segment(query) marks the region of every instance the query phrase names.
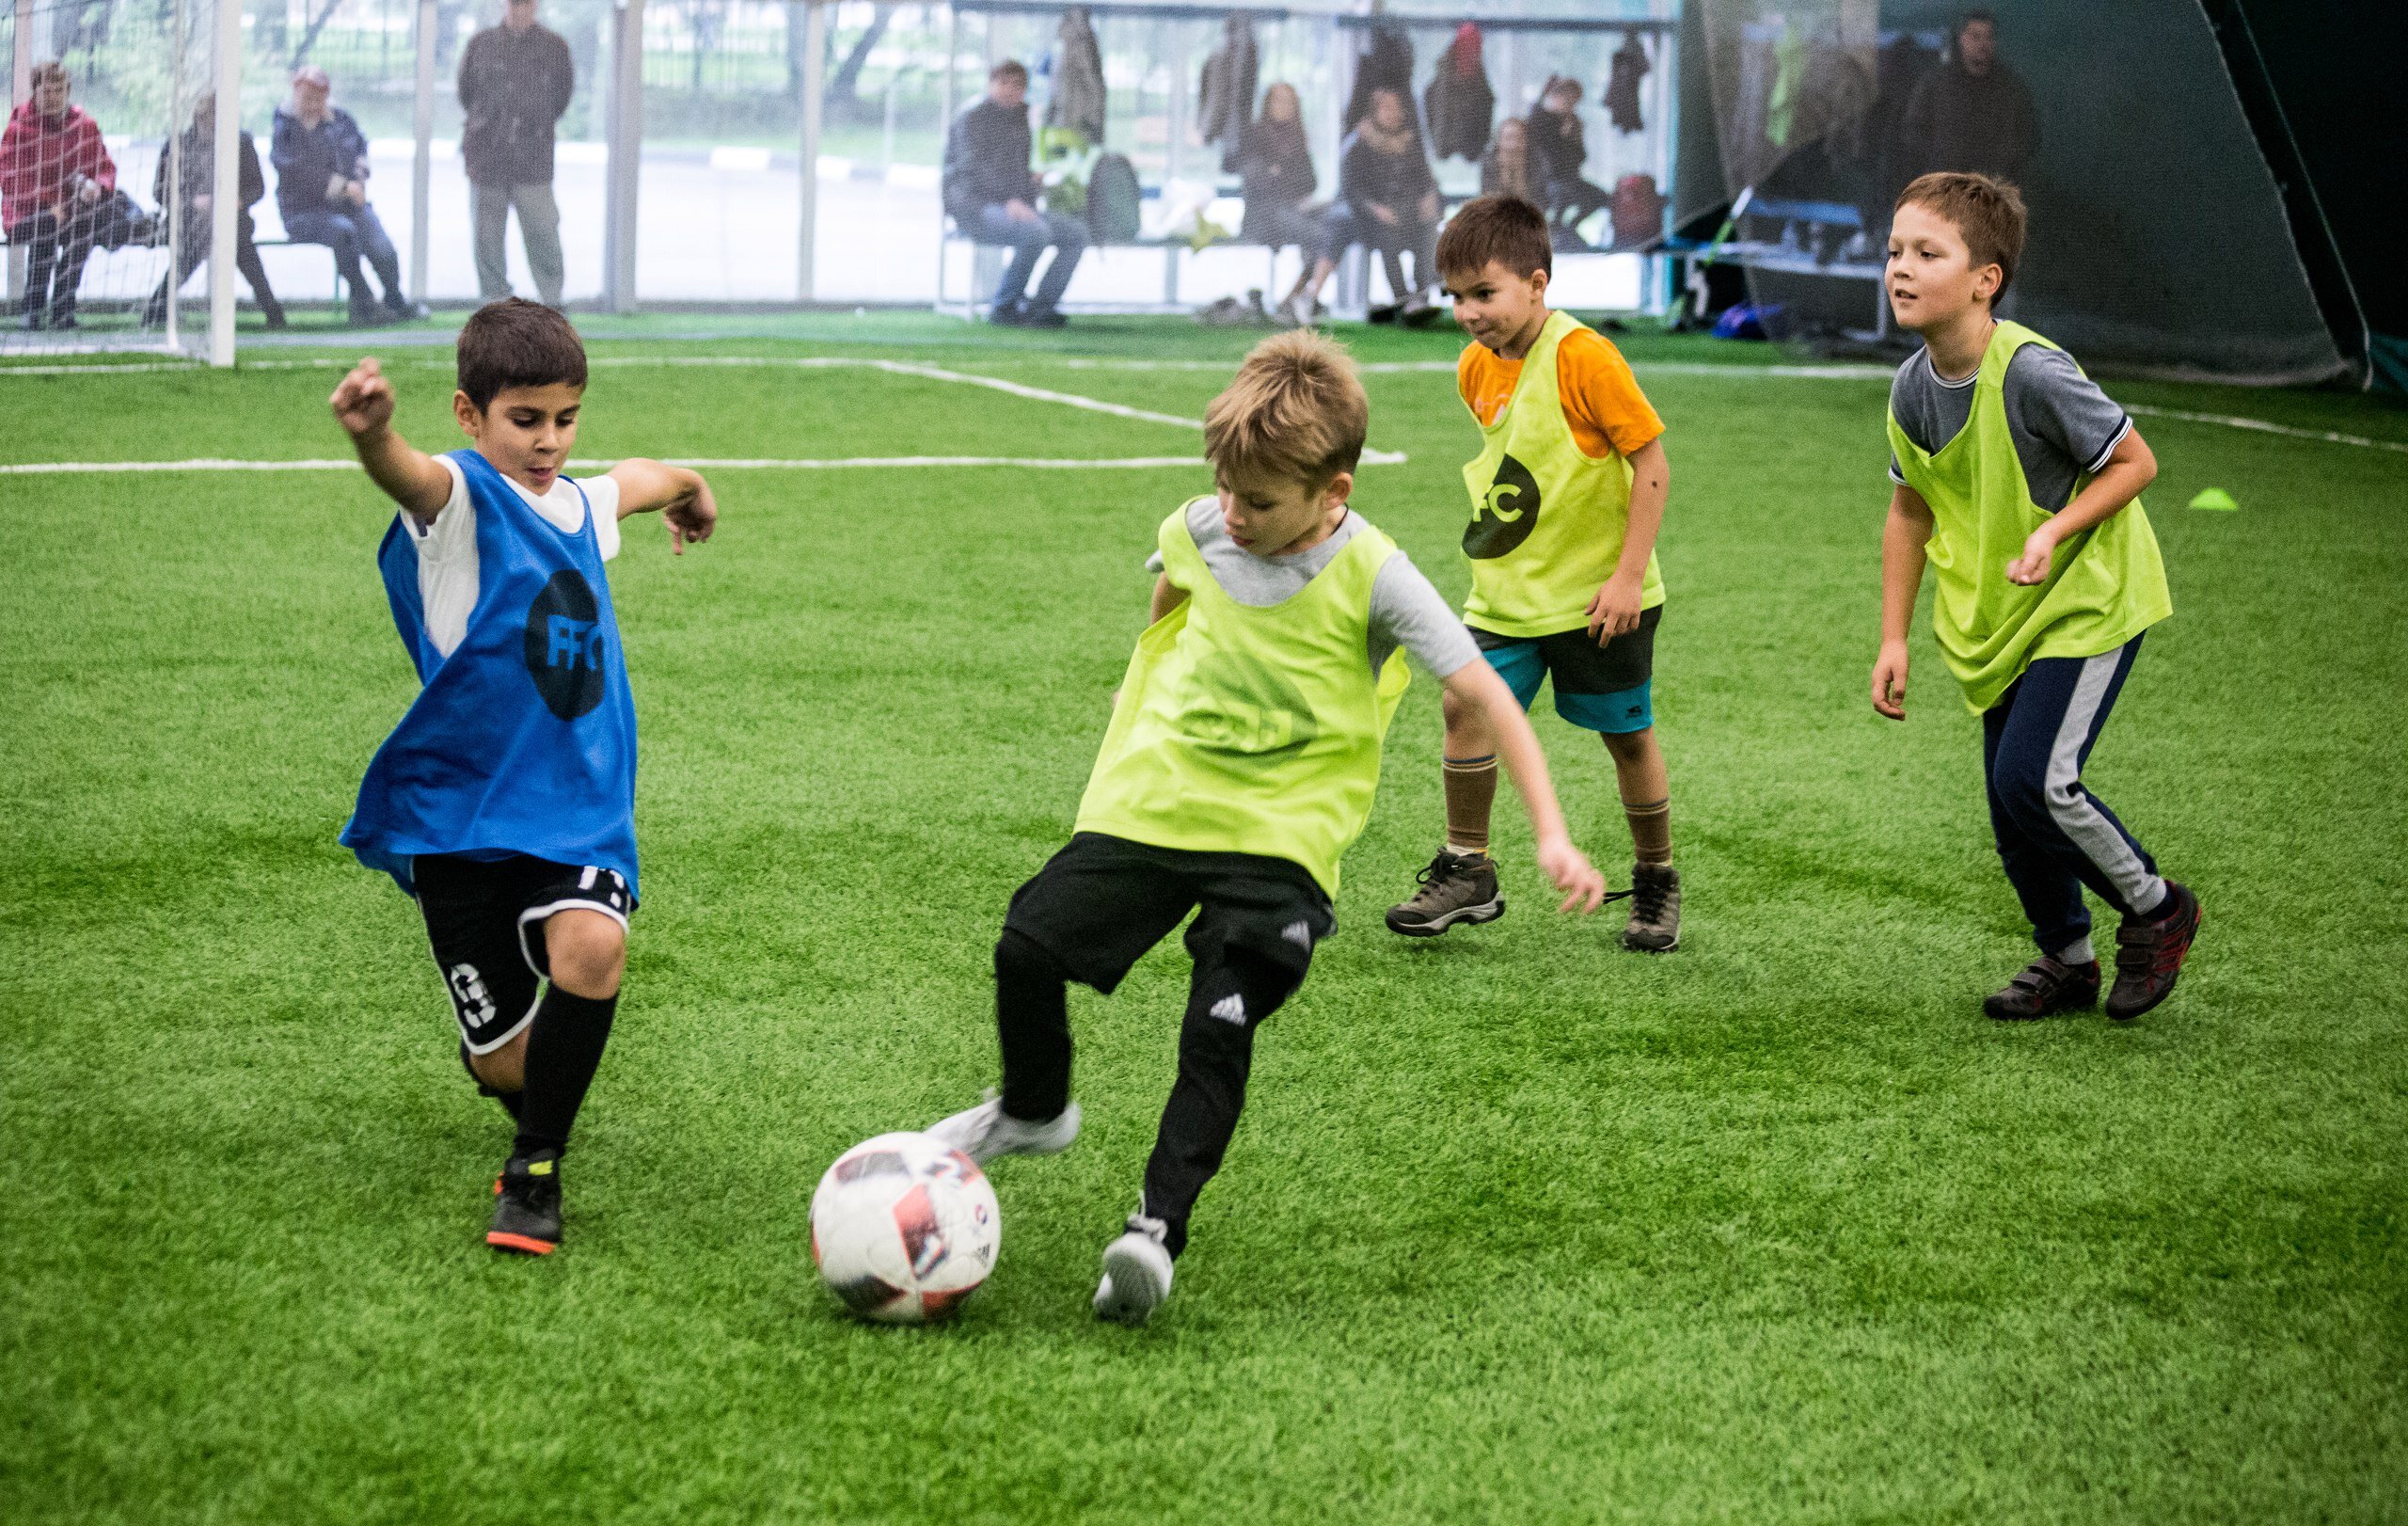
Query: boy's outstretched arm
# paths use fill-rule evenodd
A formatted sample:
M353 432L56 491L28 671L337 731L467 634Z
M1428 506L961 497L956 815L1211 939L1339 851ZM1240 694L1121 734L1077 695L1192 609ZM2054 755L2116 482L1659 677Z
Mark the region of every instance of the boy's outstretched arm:
M716 526L716 503L706 481L697 472L646 458L632 458L617 463L607 474L620 485L619 517L658 509L672 532L673 553L681 555L685 545L708 540Z
M1659 533L1669 492L1669 462L1659 436L1626 457L1632 472L1625 535L1614 572L1592 598L1587 612L1590 636L1601 644L1636 629L1640 622L1644 575Z
M363 358L328 399L335 417L348 434L372 481L402 508L425 524L433 522L452 495L452 477L432 457L409 445L390 427L397 402L391 382L382 374L379 360Z
M2096 527L2125 508L2156 478L2157 467L2153 453L2134 426L2118 441L2105 465L2063 509L2052 515L2028 537L2021 555L2008 565L2006 576L2013 582L2028 585L2045 581L2052 568L2054 550L2063 541Z
M1903 720L1909 663L1909 632L1927 557L1926 546L1934 531L1933 516L1925 501L1912 488L1895 484L1883 537L1881 642L1872 676L1872 703L1878 713L1893 720Z
M1592 912L1603 902L1604 877L1571 842L1539 743L1524 712L1505 682L1485 660L1474 660L1443 680L1444 689L1459 702L1480 711L1487 721L1497 753L1530 815L1537 841L1537 860L1552 882L1566 895L1559 910Z

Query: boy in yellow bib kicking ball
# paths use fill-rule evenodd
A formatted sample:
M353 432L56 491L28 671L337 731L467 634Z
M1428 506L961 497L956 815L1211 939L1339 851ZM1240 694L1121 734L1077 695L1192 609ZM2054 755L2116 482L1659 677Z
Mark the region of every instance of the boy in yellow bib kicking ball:
M1490 197L1465 203L1440 236L1435 259L1459 321L1474 340L1458 362L1459 393L1483 434L1482 453L1464 469L1472 506L1462 547L1472 566L1472 589L1462 618L1484 657L1526 709L1550 676L1557 712L1573 725L1599 733L1613 761L1634 848L1632 910L1621 941L1634 951L1669 952L1679 943L1680 879L1672 866L1666 763L1653 729L1652 651L1665 595L1654 550L1670 484L1660 421L1614 345L1567 314L1546 307L1552 249L1545 215L1514 197ZM1501 916L1505 905L1487 842L1497 772L1497 747L1485 714L1449 696L1444 707L1446 839L1414 896L1386 914L1391 931L1422 938Z
M1178 1073L1145 1174L1140 1208L1106 1249L1094 1308L1101 1318L1142 1325L1166 1296L1198 1194L1220 1166L1242 1109L1256 1029L1299 988L1317 944L1332 932L1340 857L1362 830L1376 789L1385 733L1407 680L1399 647L1443 683L1448 703L1486 716L1537 831L1539 863L1573 906L1595 909L1604 881L1568 839L1537 741L1508 689L1483 662L1449 607L1393 542L1347 505L1367 431L1368 402L1351 361L1331 342L1301 330L1259 344L1206 415L1206 447L1219 491L1182 505L1161 523L1151 625L1138 640L1069 844L1013 896L995 958L1003 1078L1000 1096L935 1123L929 1131L977 1160L1063 1151L1078 1135L1065 988L1072 979L1109 994L1137 960L1196 910L1184 940L1195 965L1180 1038Z
M2172 612L2161 553L2138 495L2156 476L2155 458L2127 416L2055 345L1991 310L2020 258L2027 219L2018 190L1980 174L1939 173L1915 180L1899 198L1888 247L1886 290L1899 325L1925 340L1894 378L1888 426L1894 487L1884 535L1881 644L1870 685L1875 709L1902 721L1909 664L1908 631L1926 561L1939 581L1933 625L1945 660L1984 726L1986 784L1996 845L2041 955L1983 1004L1992 1019L2033 1019L2098 1003L2100 984L2084 885L2121 914L2115 983L2104 1003L2110 1019L2136 1018L2169 996L2200 924L2200 903L2188 888L2159 876L2152 857L2079 777L2150 626Z

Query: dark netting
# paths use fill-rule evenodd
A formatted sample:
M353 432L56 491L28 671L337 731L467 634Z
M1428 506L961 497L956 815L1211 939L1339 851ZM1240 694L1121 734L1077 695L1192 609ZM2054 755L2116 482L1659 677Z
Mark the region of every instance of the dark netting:
M1956 40L1964 9L1937 0L1700 0L1693 17L1712 89L1718 166L1726 199L1742 211L1727 232L1776 333L1877 327L1877 272L1888 205L1911 175L1935 168L2004 172L2021 185L2032 212L2032 234L2007 310L2089 359L2263 381L2322 379L2346 369L2305 274L2281 197L2198 0L2027 0L1993 5L1996 61L1987 72L1967 66Z

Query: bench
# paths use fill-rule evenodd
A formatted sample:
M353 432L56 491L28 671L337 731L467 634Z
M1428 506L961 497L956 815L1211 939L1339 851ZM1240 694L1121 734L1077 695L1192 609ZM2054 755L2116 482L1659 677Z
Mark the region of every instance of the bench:
M348 294L340 264L333 262L333 250L329 246L308 244L278 237L254 239L255 247L263 250L271 248L319 248L325 252L332 267L332 302L338 315L348 315ZM8 278L12 311L22 291L23 273L13 266L18 253L10 247L5 230L0 230L0 259L10 262ZM96 246L91 252L92 258L133 251L159 254L162 262L159 274L165 274L165 244L128 244L113 250ZM148 286L138 297L122 295L103 300L103 310L135 310L149 299Z
M1860 209L1846 203L1759 196L1752 185L1741 191L1715 236L1703 243L1667 238L1660 249L1683 262L1686 285L1694 290L1703 283L1703 266L1720 263L1754 270L1871 282L1876 291L1876 323L1871 338L1886 341L1890 332L1891 316L1885 290L1886 262L1848 251L1867 232Z
M935 311L974 320L987 313L1008 254L1008 246L978 243L961 232L949 215L943 217ZM1181 251L1196 252L1188 237L1157 236L1110 242L1093 241L1088 250L1131 249L1160 250L1164 261L1162 297L1159 303L1064 303L1066 310L1092 313L1143 313L1185 311L1180 293ZM974 252L969 292L956 295L949 291L947 251L966 244ZM1206 245L1205 249L1245 248L1259 250L1266 261L1265 291L1275 284L1278 250L1266 246L1246 244L1231 239Z

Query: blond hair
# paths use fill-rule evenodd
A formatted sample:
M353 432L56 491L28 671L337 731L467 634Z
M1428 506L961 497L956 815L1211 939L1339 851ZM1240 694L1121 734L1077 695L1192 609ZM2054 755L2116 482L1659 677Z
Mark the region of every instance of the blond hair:
M1353 360L1342 347L1314 331L1298 329L1265 339L1248 354L1229 386L1208 407L1205 420L1206 455L1223 478L1278 476L1318 488L1357 466L1368 430L1368 400Z
M1995 262L2003 274L1992 302L2004 294L2015 273L2025 245L2027 215L2019 188L2004 179L1980 173L1935 172L1919 177L1903 189L1895 207L1917 205L1956 226L1966 243L1972 269Z

